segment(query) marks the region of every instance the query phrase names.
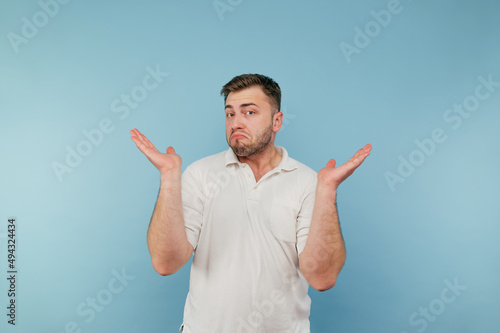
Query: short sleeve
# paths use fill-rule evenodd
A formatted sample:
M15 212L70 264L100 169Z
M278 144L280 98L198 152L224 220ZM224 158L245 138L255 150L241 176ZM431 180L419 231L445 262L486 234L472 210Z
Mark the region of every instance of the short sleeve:
M299 256L305 247L308 235L314 207L317 179L315 174L310 177L310 178L306 184L304 195L297 219L297 226L296 231L297 241L296 243L297 253Z
M182 175L182 185L181 189L184 221L187 238L190 244L196 249L203 222L203 214L204 202L201 188L202 184L201 174L197 174L192 166L188 166Z

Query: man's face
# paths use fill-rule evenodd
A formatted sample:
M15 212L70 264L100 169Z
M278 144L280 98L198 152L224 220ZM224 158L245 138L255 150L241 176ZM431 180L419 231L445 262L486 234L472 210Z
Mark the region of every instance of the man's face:
M281 113L272 116L272 108L268 98L259 86L253 86L236 92L232 92L227 96L225 108L226 120L226 138L229 145L233 150L236 155L244 157L260 153L270 144L274 144L274 137L281 125Z

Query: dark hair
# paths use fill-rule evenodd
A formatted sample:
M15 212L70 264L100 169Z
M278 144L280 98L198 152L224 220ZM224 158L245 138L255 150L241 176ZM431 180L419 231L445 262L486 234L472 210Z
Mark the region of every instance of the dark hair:
M265 94L269 99L274 112L280 112L281 98L281 90L278 84L272 79L266 76L258 74L244 74L235 77L223 86L220 94L224 96L224 100L225 102L229 93L238 91L249 87L256 86L260 86Z

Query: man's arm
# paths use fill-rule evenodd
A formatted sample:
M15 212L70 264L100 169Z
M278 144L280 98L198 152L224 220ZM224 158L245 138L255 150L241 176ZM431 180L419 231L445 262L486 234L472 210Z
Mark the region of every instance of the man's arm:
M344 264L346 254L345 247L340 227L336 203L337 191L338 186L359 167L364 160L369 154L372 146L368 144L357 152L350 160L341 166L335 167L336 162L332 159L328 162L326 167L322 169L318 172L318 181L316 189L315 201L308 238L305 246L299 257L299 265L302 273L310 285L316 290L323 291L330 289L335 285L337 277Z
M192 245L188 242L184 224L181 190L181 170L182 160L172 147L168 147L166 154L159 152L149 140L136 129L131 131L131 138L139 148L160 172L161 176L160 190L154 211L152 216L147 235L148 246L154 268L160 275L169 275L174 273L180 269L189 259L193 251Z

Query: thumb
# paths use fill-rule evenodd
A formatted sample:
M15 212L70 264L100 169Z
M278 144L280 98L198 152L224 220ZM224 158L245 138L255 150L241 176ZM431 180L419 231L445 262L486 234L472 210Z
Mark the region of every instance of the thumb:
M336 164L336 161L334 159L330 159L326 166L329 167L334 168Z
M168 154L175 154L175 151L173 147L171 146L169 146L166 151Z

